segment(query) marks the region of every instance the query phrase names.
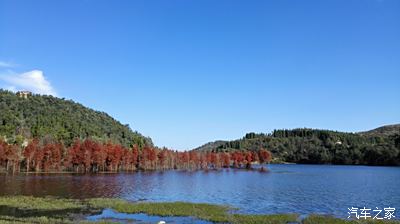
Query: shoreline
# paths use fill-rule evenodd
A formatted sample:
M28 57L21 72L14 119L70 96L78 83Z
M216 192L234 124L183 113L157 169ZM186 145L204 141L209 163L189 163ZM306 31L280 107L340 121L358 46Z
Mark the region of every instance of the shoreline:
M216 169L212 168L208 169L174 169L152 170L143 170L121 171L110 171L90 172L86 172L64 171L44 171L36 172L32 171L28 172L24 171L16 172L7 172L3 170L0 170L0 175L33 175L38 174L36 175L55 174L70 174L85 175L108 174L125 174L132 173L130 174L145 172L158 172L177 171L192 172L203 171L201 172L219 171L228 169L237 170L243 170L252 171L265 172L269 172L268 165L294 165L317 166L335 166L339 167L343 166L366 167L400 167L400 166L380 165L374 165L356 164L358 165L350 164L320 164L298 163L283 162L279 163L271 163L266 166L262 166L267 169L263 171L260 167L244 168L232 168L234 167L226 168L220 168ZM261 165L259 164L252 164L255 165Z

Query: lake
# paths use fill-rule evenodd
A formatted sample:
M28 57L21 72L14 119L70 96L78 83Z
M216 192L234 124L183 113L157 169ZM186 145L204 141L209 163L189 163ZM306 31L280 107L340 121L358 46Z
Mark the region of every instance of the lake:
M312 213L330 214L339 217L347 217L347 212L349 207L383 208L388 207L396 208L396 215L400 209L400 167L339 166L321 165L268 165L270 172L239 170L201 171L190 172L180 171L146 172L110 174L80 175L65 174L33 175L0 175L0 195L23 195L44 196L48 195L71 198L114 197L137 201L177 201L200 202L229 205L239 208L239 213L296 213L304 215Z

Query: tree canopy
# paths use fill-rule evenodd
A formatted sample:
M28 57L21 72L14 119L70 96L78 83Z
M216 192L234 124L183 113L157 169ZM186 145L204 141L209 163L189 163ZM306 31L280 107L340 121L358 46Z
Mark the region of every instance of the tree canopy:
M200 150L220 152L238 151L256 151L260 148L265 148L271 151L277 163L278 162L287 162L311 164L333 164L376 165L400 165L400 125L390 125L392 126L382 127L369 132L355 133L348 133L333 131L302 128L290 130L275 130L271 133L267 134L248 133L241 139L230 141L218 141L214 143L208 143L203 146L195 150Z
M26 98L21 97L11 92L0 89L0 136L13 143L29 139L37 138L41 139L45 138L49 138L58 142L62 142L67 146L71 145L75 138L82 139L91 138L104 141L109 141L127 147L137 145L141 148L147 145L153 145L152 140L131 129L128 125L124 125L105 113L93 110L71 100L66 100L51 96L37 95L34 94Z

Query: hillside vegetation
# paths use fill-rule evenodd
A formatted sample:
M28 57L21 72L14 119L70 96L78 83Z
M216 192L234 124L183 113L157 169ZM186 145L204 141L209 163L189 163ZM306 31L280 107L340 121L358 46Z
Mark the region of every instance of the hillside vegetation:
M11 92L0 90L0 167L7 171L55 171L66 170L80 172L116 171L125 170L194 169L203 169L227 167L242 168L250 168L252 163L266 163L273 157L275 162L286 162L316 164L392 165L400 165L400 125L393 125L381 127L367 132L351 133L303 128L290 130L276 130L268 134L247 133L242 139L231 141L220 141L208 143L190 152L177 152L165 149L161 149L153 146L151 139L131 130L128 125L123 125L105 113L92 110L70 100L66 100L50 96L33 95L26 98L20 97Z
M0 90L0 136L6 138L8 142L21 141L25 139L39 138L41 139L46 138L60 142L62 142L66 145L70 145L75 138L83 139L90 138L106 141L110 141L129 147L136 144L140 147L147 145L152 145L151 139L131 130L128 125L124 125L114 119L106 113L93 110L71 100L62 99L50 96L36 95L29 96L27 99L20 97L13 93L8 91Z
M392 136L397 134L398 136L400 133L400 126L399 124L397 125L388 125L377 128L366 132L361 132L358 134L365 136L372 136L370 137L379 136L384 136L382 137Z
M305 129L307 128L288 130L276 130L269 134L264 134L248 133L241 139L230 141L219 141L212 143L208 143L194 150L222 152L233 151L256 151L263 147L271 152L276 162L286 162L312 164L344 164L367 165L400 165L400 125L391 125L378 128L367 132L355 133L347 133L327 130Z
M260 150L256 152L245 152L217 153L193 151L189 152L180 152L162 148L154 147L150 139L132 131L127 125L123 125L105 113L94 111L74 102L61 99L50 96L30 95L26 98L7 91L0 91L0 172L113 172L124 171L177 169L186 170L233 168L244 168L251 169L252 163L268 163L271 159L271 153L265 150Z

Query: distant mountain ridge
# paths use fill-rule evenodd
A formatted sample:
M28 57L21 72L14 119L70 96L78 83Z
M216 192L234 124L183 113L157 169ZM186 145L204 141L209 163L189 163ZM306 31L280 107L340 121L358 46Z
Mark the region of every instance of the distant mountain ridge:
M354 133L340 132L336 131L313 129L301 128L289 130L275 130L269 134L259 133L247 133L243 138L230 141L219 141L211 142L194 149L202 151L229 151L234 150L247 151L245 150L254 151L264 148L271 151L276 162L310 163L315 164L354 164L377 165L400 165L400 124L393 124L380 127L369 131Z
M392 125L387 125L379 127L375 129L364 132L359 132L358 134L364 135L368 135L373 136L373 135L378 136L389 136L393 135L398 134L400 133L400 124L394 124Z
M106 141L111 141L129 147L134 144L140 146L149 145L153 145L152 140L131 129L128 125L124 125L107 114L103 112L93 110L71 100L66 100L51 96L31 94L18 94L0 89L0 137L4 137L12 141L21 141L21 139L42 138L48 138L63 142L67 145L71 144L76 137L81 139L90 138Z

